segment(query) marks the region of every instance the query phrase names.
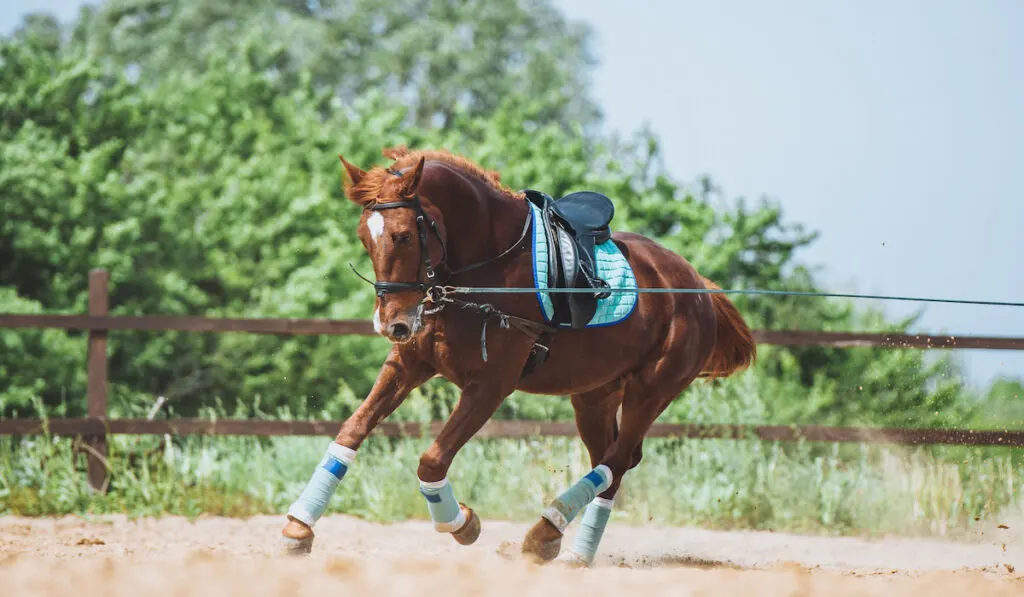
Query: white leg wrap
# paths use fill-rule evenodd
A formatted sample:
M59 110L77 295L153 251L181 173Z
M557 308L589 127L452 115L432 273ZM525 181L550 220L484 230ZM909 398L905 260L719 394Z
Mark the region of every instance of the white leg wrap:
M420 481L420 491L427 501L427 505L436 530L440 532L450 533L460 529L466 524L466 517L455 498L452 487L446 478L436 482L428 482Z
M582 509L595 499L597 495L609 487L612 481L612 471L605 465L599 465L570 488L564 492L540 515L546 519L561 532L564 532L568 525Z
M581 528L574 541L571 552L583 563L589 566L593 561L613 508L613 501L598 497L587 507L580 524Z
M298 499L290 507L287 514L312 528L319 518L323 515L336 488L355 459L356 451L333 442L329 446L323 458L314 471L310 480Z

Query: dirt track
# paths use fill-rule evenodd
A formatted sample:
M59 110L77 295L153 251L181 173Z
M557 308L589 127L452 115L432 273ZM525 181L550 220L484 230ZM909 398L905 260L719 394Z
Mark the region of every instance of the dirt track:
M146 519L134 522L122 518L41 520L0 517L0 585L3 596L53 595L159 597L165 595L327 596L372 595L392 596L549 595L706 595L710 596L753 595L908 595L949 596L1024 595L1024 549L1018 544L1002 547L1002 538L969 544L914 540L874 541L801 537L776 533L717 532L689 529L610 525L603 542L603 555L592 570L571 570L556 563L542 568L498 555L502 543L520 541L527 525L486 521L479 543L465 549L421 522L379 526L344 517L329 517L319 522L313 556L303 559L281 559L274 554L282 517L261 517L248 520L204 519L191 523L180 518Z

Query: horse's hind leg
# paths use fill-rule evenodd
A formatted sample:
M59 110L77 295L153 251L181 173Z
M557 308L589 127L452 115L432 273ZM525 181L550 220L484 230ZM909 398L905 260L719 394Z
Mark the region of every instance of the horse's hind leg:
M618 435L616 413L622 401L622 382L616 382L589 392L571 395L571 401L574 409L577 428L581 439L589 453L592 467L596 467ZM570 561L575 564L589 566L595 555L613 506L613 499L619 483L613 481L613 486L597 497L587 506L582 518L579 532L576 536L571 550Z
M613 495L618 488L623 476L633 465L643 439L654 420L685 386L692 382L692 378L670 393L645 394L644 389L627 387L623 401L622 418L617 437L607 449L599 464L583 478L553 501L543 513L541 519L528 532L522 546L523 553L541 561L554 560L560 552L562 536L569 523L589 504L597 497Z
M697 377L710 351L714 336L710 340L694 335L683 341L671 337L665 342L668 349L656 362L650 364L628 379L623 393L622 412L618 435L605 452L598 465L582 479L554 500L527 534L522 547L523 553L542 561L549 561L558 556L564 530L580 511L598 496L614 492L626 472L633 467L640 454L640 447L647 432L659 414ZM675 334L683 333L680 328Z

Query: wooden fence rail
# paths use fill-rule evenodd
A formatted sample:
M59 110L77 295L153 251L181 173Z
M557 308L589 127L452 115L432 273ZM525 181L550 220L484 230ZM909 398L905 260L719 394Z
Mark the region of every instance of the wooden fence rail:
M0 420L0 435L31 435L45 433L81 436L88 444L88 477L91 485L98 489L106 486L107 434L239 435L260 436L302 435L334 435L341 425L340 421L203 420L197 419L153 420L107 419L108 363L107 334L111 331L177 331L219 333L235 332L280 335L375 335L370 323L362 320L214 318L179 316L109 316L109 275L104 269L90 270L88 315L0 314L0 328L49 328L88 331L87 376L87 417L78 419L51 419L46 421L26 419ZM655 424L648 436L786 441L862 442L908 444L944 444L1024 447L1024 431L875 428L844 428L813 426L774 426ZM755 330L757 343L786 346L877 347L900 349L975 349L1024 350L1024 337L947 336L877 333ZM570 422L489 421L479 433L479 437L576 436L575 424ZM443 422L434 422L425 426L414 423L382 423L376 433L387 436L419 436L425 428L435 435Z
M655 423L646 437L652 438L675 438L786 441L878 443L911 445L934 444L986 446L1024 447L1024 430L979 430L833 427L821 426L794 426ZM144 419L106 419L99 417L90 418L37 420L27 419L0 420L0 435L37 435L44 434L97 437L109 434L138 435L192 435L269 437L274 436L335 436L343 421L305 420L295 421L240 419L207 420L197 419L152 420ZM491 420L474 437L489 438L572 437L577 436L576 423L557 421ZM429 423L401 422L382 422L375 429L374 434L389 437L422 437L424 433L434 436L441 430L443 420Z

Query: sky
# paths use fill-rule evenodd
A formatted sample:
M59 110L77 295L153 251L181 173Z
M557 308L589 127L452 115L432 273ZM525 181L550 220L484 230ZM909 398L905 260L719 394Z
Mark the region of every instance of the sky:
M606 130L628 134L646 125L660 138L667 169L679 181L709 175L728 197L770 198L781 203L786 219L821 233L819 239L799 257L822 268L819 279L828 291L1024 302L1024 174L1024 36L1018 34L1024 21L1024 2L1017 0L903 0L897 3L869 0L852 2L725 0L645 0L628 4L620 0L552 0L569 18L587 23L595 31L594 50L599 62L593 77L593 96L604 112ZM919 329L933 334L1024 336L1024 308L871 302L897 317L925 307ZM955 351L972 385L986 384L997 375L1024 377L1024 351ZM25 12L47 10L66 20L74 17L82 0L21 0L18 10L0 13L0 32L10 32Z

